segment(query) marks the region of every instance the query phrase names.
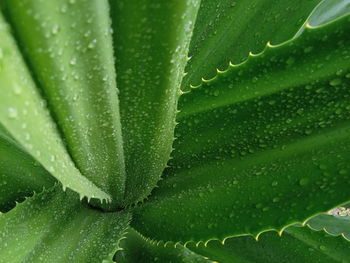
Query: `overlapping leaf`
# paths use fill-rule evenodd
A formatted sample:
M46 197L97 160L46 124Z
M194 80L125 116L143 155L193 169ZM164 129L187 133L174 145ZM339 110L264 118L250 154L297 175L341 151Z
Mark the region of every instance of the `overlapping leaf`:
M249 236L239 237L229 239L223 244L217 241L209 242L205 247L202 243L197 247L191 243L188 247L195 252L206 256L213 260L224 263L253 262L251 263L266 262L297 262L301 263L318 262L348 262L350 250L350 242L341 237L337 237L331 236L322 231L314 231L307 227L301 227L291 226L280 236L275 232L262 233L258 241Z
M345 17L330 24L317 28L307 28L302 36L279 46L268 46L262 54L252 56L241 65L233 66L180 98L179 104L181 111L178 119L180 123L176 132L174 158L171 169L167 171L168 175L159 185L147 203L137 209L133 224L136 229L146 236L159 240L187 241L194 240L222 239L230 235L255 234L267 229L280 229L291 223L304 220L316 213L327 210L350 199L348 190L350 173L350 121L349 116L350 88L350 40L348 32L350 28L349 17Z
M121 263L129 263L136 262L134 263L145 262L152 262L183 263L208 263L213 261L205 259L203 256L196 254L190 250L180 245L175 248L172 246L164 246L155 244L148 241L133 229L129 228L125 239L122 240L120 246L121 250L117 252L115 258L116 262Z
M114 42L116 55L117 81L120 92L122 124L127 176L125 202L130 204L144 199L151 191L159 179L163 170L168 162L174 138L175 117L177 102L180 90L180 84L187 59L187 51L196 15L199 5L199 0L180 0L158 1L154 2L146 0L110 0L114 33Z
M350 240L350 216L328 215L330 214L322 214L310 219L307 223L309 227L318 231L323 230L330 234L338 236L339 235L341 235L348 240Z
M48 188L54 184L54 180L53 177L25 152L9 135L0 124L0 200L0 211L5 211L11 208L15 205L15 201L19 201L24 197L32 195L34 191L42 191L44 187Z
M315 27L318 26L331 22L335 19L345 16L350 13L350 1L348 0L322 0L316 7L310 15L304 24L299 30L296 34L295 37L299 36L304 30L307 26L308 25Z
M191 59L186 67L187 74L184 79L182 85L182 90L187 90L190 85L198 85L203 77L206 79L213 77L216 73L217 68L221 70L226 69L230 60L235 64L240 63L248 57L249 52L257 53L263 50L268 41L274 44L278 44L293 37L305 20L311 11L322 0L295 0L297 1L281 0L202 0L191 43L189 53Z
M110 24L108 0L78 1L63 1L59 0L45 1L11 1L6 1L8 16L31 67L47 99L48 103L66 143L69 152L81 173L104 191L112 196L114 204L120 203L124 193L125 174L119 113L114 66L112 41L110 31Z
M62 182L64 187L68 187L78 192L82 195L90 198L109 199L109 196L80 174L79 170L75 166L70 157L52 119L44 101L34 83L25 65L18 49L11 34L8 26L4 21L0 13L0 85L1 89L0 104L0 123L23 148L39 162L55 177Z
M118 247L119 240L123 237L129 221L129 216L126 212L106 213L91 209L80 203L78 196L71 192L65 193L56 187L28 199L9 212L5 214L0 215L0 251L1 253L0 262L103 262L112 262L112 258Z

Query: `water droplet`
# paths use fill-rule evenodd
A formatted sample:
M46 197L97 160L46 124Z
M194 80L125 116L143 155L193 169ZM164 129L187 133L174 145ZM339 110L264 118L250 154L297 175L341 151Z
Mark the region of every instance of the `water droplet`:
M52 28L51 32L52 32L53 35L56 35L58 33L59 29L59 25L55 24Z
M327 168L327 166L323 164L320 164L319 167L321 170L326 170Z
M341 84L342 82L343 81L339 78L335 79L334 79L329 82L330 85L333 86L337 86Z
M307 178L303 178L299 180L299 184L300 186L304 186L307 185L309 180Z
M313 49L313 48L314 47L310 46L304 49L305 54L306 53L310 53Z
M16 84L14 84L13 87L14 94L19 95L20 95L22 91L21 87Z
M75 57L70 60L70 65L76 65L76 58Z
M289 58L288 58L287 62L286 60L287 65L292 65L295 61L296 60L292 57L291 57Z
M262 208L263 204L261 203L259 203L254 206L259 209Z
M17 118L18 116L17 110L15 108L11 107L10 107L7 109L8 113L8 117L13 118Z
M27 140L27 142L30 138L30 134L29 133L25 133L24 136L25 140Z
M306 131L305 129L305 134L308 135L312 134L312 130L311 129L307 129Z
M274 203L279 202L280 198L278 197L274 197L276 198L272 198L274 199L272 200Z
M339 174L342 175L344 175L348 173L349 172L345 169L341 169L340 171L339 169Z
M277 186L278 184L278 182L277 181L273 181L271 185L273 186Z
M88 44L88 48L91 49L93 49L96 45L97 40L95 39L93 40Z

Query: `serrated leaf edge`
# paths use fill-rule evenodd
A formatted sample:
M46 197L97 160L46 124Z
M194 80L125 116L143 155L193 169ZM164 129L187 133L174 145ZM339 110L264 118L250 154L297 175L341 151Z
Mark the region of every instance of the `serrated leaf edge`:
M195 85L190 84L190 90L188 91L182 91L181 89L181 95L189 93L192 89L196 89L201 87L204 83L209 83L215 81L219 76L224 74L228 72L234 68L239 67L248 62L253 57L259 57L264 54L266 50L271 49L278 48L282 46L292 42L296 39L300 38L305 32L305 31L299 35L278 44L273 44L269 41L266 42L265 46L261 51L257 53L253 53L252 51L249 52L247 58L243 61L237 64L232 63L232 61L227 62L227 67L225 70L221 70L217 68L216 69L216 74L213 78L206 79L202 76L201 80L202 83ZM350 16L350 14L346 14L342 16L335 19L331 21L318 26L313 26L308 22L309 16L306 20L301 28L305 27L306 31L310 31L317 30L321 28L326 27L329 25L342 19Z

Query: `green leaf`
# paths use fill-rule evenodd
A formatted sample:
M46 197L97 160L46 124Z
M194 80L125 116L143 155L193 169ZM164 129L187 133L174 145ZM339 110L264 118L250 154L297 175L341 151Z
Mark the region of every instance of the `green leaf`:
M316 27L331 22L336 19L340 18L349 14L350 12L350 0L323 0L316 7L310 15L304 24L299 30L296 34L295 37L299 36L305 29L308 26Z
M341 235L348 240L350 240L350 216L341 216L335 215L321 214L310 219L307 223L308 226L313 229L318 231L323 230L332 235Z
M213 261L205 259L203 256L196 254L190 250L180 245L176 246L176 248L173 246L163 246L162 244L158 244L149 241L141 235L131 228L129 228L125 239L122 240L120 244L121 250L118 251L115 256L115 261L119 263L132 263L147 262L188 263L208 263Z
M268 229L281 229L291 223L302 221L315 214L324 211L349 200L350 172L350 62L350 29L349 16L328 25L317 28L307 28L302 36L278 46L267 46L262 54L254 55L241 65L231 66L211 80L203 82L201 86L182 96L179 102L180 113L178 120L180 124L177 128L173 162L165 177L148 201L136 209L133 226L144 235L153 239L179 241L205 241L213 238L222 239L228 236L247 234L257 234Z
M17 142L21 144L25 150L47 170L62 183L64 187L68 187L79 193L83 196L99 198L100 200L109 199L109 196L98 188L84 177L83 177L75 166L66 150L63 142L60 137L55 125L46 107L46 103L42 98L33 81L27 69L11 35L8 26L4 21L0 13L0 85L1 89L0 104L0 122Z
M26 200L8 213L0 215L0 240L1 262L102 262L102 260L107 260L111 263L112 257L118 248L119 241L124 235L130 217L126 212L106 213L91 209L80 203L76 195L71 192L65 193L56 187L50 191L44 192Z
M349 262L350 243L341 237L333 237L322 231L318 232L312 230L307 227L301 227L291 226L285 230L280 237L276 232L270 231L261 235L258 241L254 240L251 236L247 236L231 238L225 241L224 245L217 241L212 241L208 243L206 247L202 244L197 247L191 243L187 247L199 254L206 256L213 260L227 263L250 262L254 263L259 262L274 262L278 263L283 262L296 262L300 263L319 262L329 263L332 262Z
M307 1L303 0L242 0L238 1L228 0L202 0L190 47L189 55L192 57L185 70L188 74L184 78L182 85L182 90L188 90L190 84L194 85L198 85L202 77L206 79L213 77L216 73L217 68L221 70L226 69L230 61L235 64L241 62L247 58L249 52L257 53L263 50L268 41L274 44L278 44L291 38L298 30L312 10L321 0L311 0Z
M15 201L21 201L24 197L32 195L34 191L42 191L43 187L48 188L54 184L54 179L46 170L29 155L5 132L0 123L0 200L0 211L7 211L15 205Z
M118 101L116 86L116 76L114 68L112 39L110 31L110 24L108 0L74 1L66 1L58 0L42 1L32 0L23 2L9 0L7 4L8 13L29 62L48 101L49 108L51 109L66 142L68 150L81 173L104 191L111 195L115 204L121 201L124 195L125 173Z
M182 0L160 1L152 3L146 0L110 0L114 33L114 42L116 55L117 81L120 92L122 124L127 176L125 203L130 204L144 199L151 191L159 179L169 159L174 137L175 117L177 102L180 91L180 84L187 59L187 51L192 30L200 0Z

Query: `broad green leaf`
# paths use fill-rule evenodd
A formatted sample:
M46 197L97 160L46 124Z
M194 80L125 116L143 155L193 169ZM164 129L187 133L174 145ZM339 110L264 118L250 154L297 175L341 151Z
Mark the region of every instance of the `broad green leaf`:
M228 67L229 61L235 64L239 63L246 59L250 52L257 53L264 49L267 42L278 44L293 37L313 9L321 0L223 0L202 0L191 42L189 54L191 58L185 70L188 74L186 75L182 84L182 90L188 90L190 84L194 85L198 85L203 77L206 79L213 77L216 73L216 69L224 70Z
M30 65L48 101L48 105L52 112L60 130L67 144L68 150L81 173L104 191L111 195L114 203L120 202L124 194L125 173L120 122L114 66L112 40L110 30L110 24L108 0L71 1L63 0L38 1L34 0L27 1L9 0L7 4L8 15L27 57Z
M75 166L66 150L65 146L47 109L45 100L43 100L32 79L10 33L8 25L4 21L0 13L0 85L1 89L0 104L0 123L23 148L48 171L62 183L64 187L68 187L81 194L90 198L109 199L109 196L80 174L79 170ZM32 34L32 30L28 31Z
M330 22L338 18L345 16L350 13L350 0L323 0L316 7L310 15L304 24L299 30L296 34L295 37L299 36L304 30L307 26L311 26L314 27L322 25Z
M289 224L306 219L315 214L329 209L350 199L349 189L350 183L350 82L350 25L349 16L318 28L307 28L300 37L277 46L268 45L263 53L252 56L245 63L233 66L181 97L179 104L181 111L178 119L180 123L176 130L174 158L164 178L147 202L137 209L132 225L144 235L157 240L188 241L204 241L214 238L222 239L228 236L247 234L256 234L268 229L280 229Z
M308 226L313 229L319 231L319 230L323 230L330 234L335 235L341 235L348 240L350 240L350 216L344 216L334 215L322 214L317 216L310 219L307 223Z
M115 261L119 263L130 263L149 262L184 263L208 263L213 261L205 259L203 256L196 254L190 250L180 245L176 247L170 245L168 246L163 246L162 244L158 244L149 241L131 228L129 228L125 239L123 239L120 243L121 250L118 251L115 256Z
M126 212L106 213L92 209L83 204L81 204L76 194L69 192L65 193L56 187L55 188L44 192L26 200L8 213L0 215L0 262L103 262L112 262L112 258L118 247L119 240L123 237L130 217Z
M345 16L350 13L350 1L348 0L323 0L312 13L308 19L308 23L312 26L318 26L330 22L335 19Z
M247 236L231 238L225 241L224 245L217 241L212 241L208 243L206 247L202 244L197 247L190 243L188 247L195 252L206 256L213 260L225 263L246 263L250 262L255 263L261 262L278 263L283 262L314 263L325 262L323 263L338 262L349 262L350 242L341 237L337 237L331 236L322 231L317 232L312 230L307 227L301 227L291 226L285 230L281 236L273 231L262 233L257 242L252 236Z
M163 170L168 162L174 138L175 116L178 97L180 93L180 84L187 59L187 51L192 30L200 0L181 0L159 1L154 2L147 0L110 0L114 35L114 41L116 57L117 79L120 101L127 176L125 202L128 204L142 200L150 193L159 179Z
M12 139L8 135L0 125L0 211L7 211L15 205L15 201L21 201L24 197L32 195L34 191L40 192L44 187L48 188L54 184L54 179L46 170L29 155Z

